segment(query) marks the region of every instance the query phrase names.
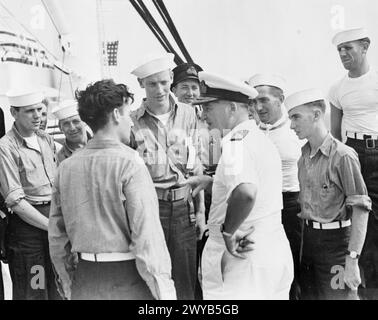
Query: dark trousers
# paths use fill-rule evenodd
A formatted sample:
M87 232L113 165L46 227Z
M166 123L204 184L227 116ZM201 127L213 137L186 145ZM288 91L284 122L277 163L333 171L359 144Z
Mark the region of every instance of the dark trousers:
M305 224L303 235L303 249L302 258L300 266L300 277L301 299L306 300L353 300L358 299L357 294L351 291L344 282L344 278L345 261L350 237L351 227L347 227L333 230L322 230L314 229Z
M118 262L92 262L79 259L73 278L71 297L72 300L152 300L153 297L147 285L137 271L135 260L122 261Z
M364 245L360 259L359 263L361 271L362 277L362 283L359 289L359 294L361 299L372 300L378 300L378 221L372 213L370 213L368 222L368 226Z
M368 194L372 201L372 210L368 222L368 228L365 241L360 260L360 264L362 275L362 285L359 291L361 298L378 300L378 144L375 149L366 149L366 141L347 138L346 144L355 149L358 154L361 166L361 170L366 186L368 190Z
M189 214L190 210L189 204L186 200L182 200L173 202L159 200L159 210L160 218L171 259L172 265L172 278L174 281L178 300L193 300L195 296L195 286L197 277L196 262L196 248L197 244L196 237L195 221L192 221Z
M49 253L48 236L47 231L34 227L20 219L17 214L12 214L10 218L7 234L7 241L9 268L13 287L13 300L51 300L60 299L55 282L55 278ZM45 206L42 210L49 210L49 206Z
M201 265L202 253L208 238L208 231L205 231L203 235L202 239L198 240L197 243L197 262L196 266L198 271L201 267ZM205 202L205 218L206 224L208 219L211 204L212 196L211 191L209 192L205 190L204 192ZM198 276L196 282L195 295L195 299L198 300L202 300L203 298L203 294L201 285L199 281Z
M4 287L3 282L2 271L2 267L0 263L0 300L4 300Z
M283 192L283 199L282 222L285 232L289 242L293 258L294 266L294 279L291 288L289 298L290 296L290 300L298 300L300 296L299 275L300 246L301 244L301 227L302 221L297 215L301 210L298 201L299 192Z

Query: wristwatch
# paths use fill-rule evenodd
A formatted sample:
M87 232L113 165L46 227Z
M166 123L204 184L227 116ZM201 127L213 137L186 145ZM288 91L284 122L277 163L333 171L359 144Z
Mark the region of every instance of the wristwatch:
M359 255L356 251L349 251L348 249L347 253L348 251L348 256L353 259L358 259L360 257L360 253Z
M220 228L220 232L225 236L227 237L231 237L234 236L230 233L224 231L224 224L221 224Z

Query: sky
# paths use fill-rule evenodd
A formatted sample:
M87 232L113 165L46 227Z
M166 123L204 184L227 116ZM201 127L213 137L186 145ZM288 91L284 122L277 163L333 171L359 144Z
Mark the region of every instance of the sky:
M341 64L336 50L331 42L333 35L344 28L363 26L370 30L372 42L369 52L370 65L378 66L377 42L378 38L377 18L378 14L378 1L373 0L208 0L163 0L187 48L195 62L201 65L204 70L244 80L257 73L274 73L283 76L287 81L287 95L295 91L313 87L317 87L327 92L330 86L346 73ZM164 52L162 47L149 30L128 0L45 0L58 2L60 23L69 34L71 49L65 56L64 64L74 72L71 79L58 73L39 75L33 70L28 71L28 77L18 70L14 72L0 72L0 97L4 92L10 76L13 84L26 79L42 83L50 82L51 87L60 88L63 97L72 98L71 83L73 88L84 87L90 82L111 77L120 82L126 83L136 94L136 108L144 94L137 81L130 73L144 55L154 52ZM61 60L63 55L58 42L58 34L40 0L0 0L2 4L10 9L18 19ZM101 65L101 41L116 41L119 40L118 67L105 67ZM13 27L20 30L19 26L0 8L0 28ZM145 1L169 38L169 33L150 0Z

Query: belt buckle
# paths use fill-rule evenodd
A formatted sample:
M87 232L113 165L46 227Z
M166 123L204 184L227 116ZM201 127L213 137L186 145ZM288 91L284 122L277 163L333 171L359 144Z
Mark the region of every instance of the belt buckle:
M172 195L172 190L168 189L167 197L167 201L172 201L173 196Z
M365 138L366 148L369 149L375 149L376 146L375 141L373 138L367 138L366 140ZM373 143L371 144L371 146L369 142Z

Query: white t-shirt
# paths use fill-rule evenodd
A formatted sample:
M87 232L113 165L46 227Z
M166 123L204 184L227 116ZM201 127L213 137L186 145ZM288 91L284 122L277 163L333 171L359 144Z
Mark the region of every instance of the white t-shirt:
M351 78L347 75L331 87L329 94L329 100L335 107L343 111L343 125L346 131L369 134L378 134L378 71L370 69L367 73L357 78Z
M171 113L169 112L161 115L156 115L154 114L153 116L160 120L163 124L165 127L167 124Z
M239 185L243 183L249 183L254 184L257 188L257 194L254 207L239 229L245 231L251 226L253 221L272 214L280 213L283 205L282 198L282 177L280 157L276 147L273 144L258 128L253 120L248 120L238 125L228 134L222 139L222 153L214 178L212 192L212 201L208 224L220 224L224 222L226 214L229 198L233 190Z
M297 163L301 155L301 148L305 142L300 141L293 130L290 127L290 121L285 114L277 122L272 125L260 123L260 128L265 134L274 144L277 148L280 155L281 161L283 180L283 187L282 192L299 192L298 170Z
M37 137L34 133L34 135L30 137L24 137L24 139L27 143L28 146L40 152L41 152L41 151L38 141Z

